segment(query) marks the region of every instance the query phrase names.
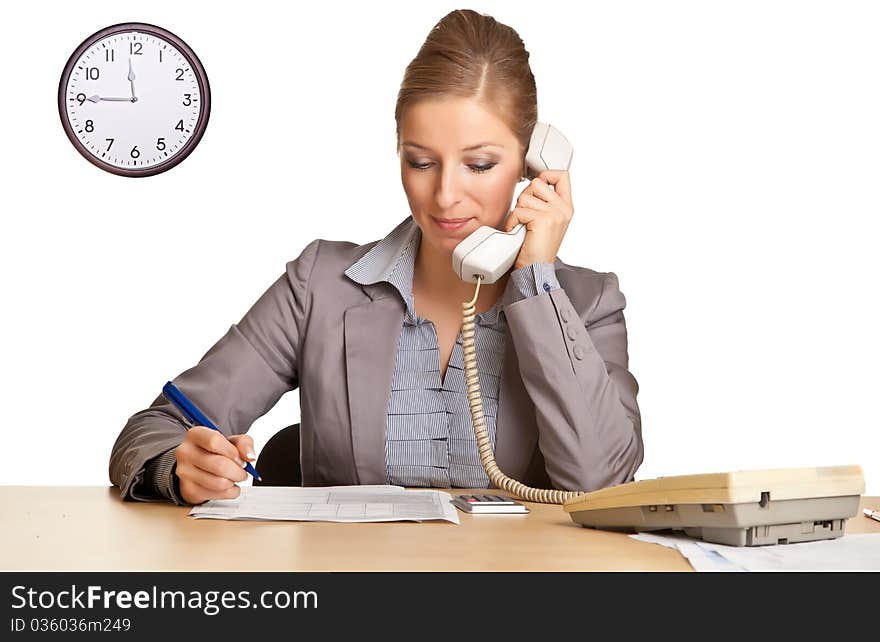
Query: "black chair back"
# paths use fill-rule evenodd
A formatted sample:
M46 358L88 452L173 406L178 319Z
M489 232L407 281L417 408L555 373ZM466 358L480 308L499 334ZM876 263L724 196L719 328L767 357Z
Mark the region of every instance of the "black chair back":
M300 459L300 423L286 427L274 434L268 441L261 451L256 463L256 469L261 476L261 480L252 480L252 486L302 486L302 481Z

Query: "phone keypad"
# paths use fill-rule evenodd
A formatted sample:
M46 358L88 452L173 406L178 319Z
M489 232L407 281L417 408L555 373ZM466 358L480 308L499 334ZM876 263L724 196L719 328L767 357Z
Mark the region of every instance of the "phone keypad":
M496 495L460 495L460 499L469 503L476 503L497 504L512 505L516 503L516 502L507 497Z

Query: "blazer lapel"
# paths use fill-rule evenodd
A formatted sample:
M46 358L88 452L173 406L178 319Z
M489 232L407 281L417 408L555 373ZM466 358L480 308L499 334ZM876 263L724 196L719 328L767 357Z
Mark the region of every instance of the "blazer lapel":
M388 293L389 283L361 285L364 292L373 300L345 309L344 321L346 373L353 451L359 484L386 484L385 454L388 405L400 334L406 306L401 299Z

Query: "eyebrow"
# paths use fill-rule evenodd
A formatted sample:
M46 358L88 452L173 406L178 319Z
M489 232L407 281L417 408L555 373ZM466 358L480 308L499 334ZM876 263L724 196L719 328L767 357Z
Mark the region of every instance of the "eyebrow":
M483 142L462 149L462 151L469 151L477 149L484 147L498 147L503 149L503 146L501 145L489 142ZM406 146L413 147L430 151L430 148L420 144L413 142L408 141L402 143L402 146Z

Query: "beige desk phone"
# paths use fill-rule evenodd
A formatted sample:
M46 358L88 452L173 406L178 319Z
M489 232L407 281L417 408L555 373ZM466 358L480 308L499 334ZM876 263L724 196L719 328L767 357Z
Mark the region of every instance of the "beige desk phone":
M492 485L527 501L562 504L574 522L589 527L613 530L644 531L672 529L713 542L734 545L756 545L797 542L842 537L846 519L857 515L860 495L864 492L864 480L860 466L837 466L818 468L795 468L679 476L631 482L587 493L531 488L505 475L497 466L485 424L474 348L474 318L480 283L494 283L512 267L526 234L525 224L518 224L509 233L484 225L465 238L453 251L453 269L463 281L477 283L473 300L463 303L462 340L469 404L481 462ZM574 150L566 138L551 125L538 122L533 131L522 175L530 179L545 169L569 169Z

